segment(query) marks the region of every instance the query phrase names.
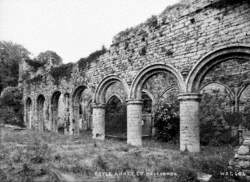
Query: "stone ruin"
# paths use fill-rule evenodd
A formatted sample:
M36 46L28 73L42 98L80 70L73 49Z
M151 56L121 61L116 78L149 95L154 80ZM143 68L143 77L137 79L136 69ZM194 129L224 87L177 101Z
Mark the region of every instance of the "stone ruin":
M21 67L20 82L23 86L24 90L23 100L25 108L24 119L27 127L43 131L53 131L77 136L80 132L92 130L93 138L102 140L109 136L115 135L126 139L128 144L138 146L142 145L142 137L154 135L154 127L152 115L160 102L170 102L174 99L179 101L180 129L180 150L187 150L191 152L200 152L199 104L202 98L202 93L217 88L226 98L225 102L227 109L235 111L243 110L250 100L250 4L248 0L229 1L223 0L184 0L177 4L166 8L160 15L151 17L144 23L121 32L113 38L112 44L109 48L76 63L63 64L53 62L53 56L48 64L37 67L29 61L23 60Z

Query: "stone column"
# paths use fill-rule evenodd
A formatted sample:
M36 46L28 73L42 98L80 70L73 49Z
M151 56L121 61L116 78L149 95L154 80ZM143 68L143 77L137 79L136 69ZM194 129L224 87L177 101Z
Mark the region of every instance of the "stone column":
M135 146L141 146L142 144L142 103L144 103L140 100L131 100L127 101L127 143L132 145Z
M92 129L93 138L96 139L104 140L105 138L105 105L101 104L99 105L94 105L93 108L93 131Z
M188 150L186 151L193 152L200 152L200 136L199 131L200 133L199 124L199 104L201 99L201 95L196 93L188 93L184 94L180 94L179 96L180 106L180 150L183 151Z

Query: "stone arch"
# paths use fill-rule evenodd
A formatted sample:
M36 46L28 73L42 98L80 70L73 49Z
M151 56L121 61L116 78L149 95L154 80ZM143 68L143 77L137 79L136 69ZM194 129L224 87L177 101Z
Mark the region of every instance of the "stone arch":
M93 95L92 90L83 85L79 86L74 90L74 91L72 95L72 104L73 114L72 121L74 132L77 133L81 130L86 130L91 129L90 127L91 119L90 114L91 116L91 104Z
M211 53L207 55L198 62L193 68L188 75L186 83L188 92L199 92L201 82L204 77L209 70L220 63L221 63L233 58L244 59L248 59L249 61L250 55L250 47L244 46L230 46L232 47L228 47L222 48Z
M135 78L132 83L129 95L129 99L141 99L141 93L143 84L152 76L156 74L161 73L167 72L173 74L177 81L177 82L180 92L185 92L185 85L183 79L183 78L177 69L176 70L173 66L165 64L152 64L154 65L150 65L140 71Z
M96 89L94 96L94 103L97 104L105 104L105 95L106 91L109 87L111 85L116 82L120 82L121 83L123 87L125 92L126 92L126 96L127 94L128 96L129 88L126 82L119 78L118 76L114 75L110 75L106 77L105 77L100 83Z
M118 91L115 91L116 92L120 92L118 93L121 94L121 97L124 97L124 101L126 100L128 95L129 89L127 83L117 76L115 75L109 75L103 79L97 87L94 94L93 117L92 121L93 123L93 128L92 132L93 134L93 138L102 139L102 141L105 137L105 124L106 112L105 104L107 103L108 95L113 95L114 91L116 87Z
M51 117L52 115L51 119L52 118L51 122L52 120L51 124L51 128L53 131L57 131L58 127L57 129L58 126L59 120L59 113L58 115L59 109L58 110L59 106L59 99L61 95L61 92L60 91L56 91L52 94L51 101Z
M81 104L81 96L83 92L86 88L86 86L78 86L74 91L72 95L72 99L73 115L73 124L78 122L79 118L80 120ZM80 124L79 122L78 124Z
M45 98L44 96L40 94L37 98L37 118L39 129L40 131L44 131L45 127Z
M105 103L109 103L109 102L112 98L113 97L117 97L122 103L122 99L121 96L115 93L113 94L108 97L107 98L106 100L108 101Z
M65 133L70 133L70 94L67 92L63 94L63 117L62 115L63 119L63 125L62 123L59 127L61 128L58 128L58 131L62 133L62 132Z
M250 111L250 84L245 85L239 92L238 94L239 104L239 108L240 106L239 110L244 113L247 106L247 110Z
M200 87L200 90L203 90L208 86L212 84L216 84L225 88L225 89L229 95L230 99L234 100L235 95L231 88L228 87L228 85L218 82L214 81L215 82L210 82L205 84Z
M124 102L120 96L116 94L115 94L110 97L109 98L106 103L105 110L106 114L105 115L105 136L108 137L117 137L122 139L126 138L127 125L126 114L126 106L124 103Z
M25 122L28 128L32 128L32 122L31 124L32 118L32 101L30 97L29 96L26 100L25 105L26 110L25 114L26 118L25 116Z

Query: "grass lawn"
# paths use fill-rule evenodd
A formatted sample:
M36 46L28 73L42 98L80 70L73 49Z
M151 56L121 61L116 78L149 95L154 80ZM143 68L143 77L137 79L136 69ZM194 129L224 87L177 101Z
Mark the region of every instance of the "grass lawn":
M119 141L110 139L103 141L93 140L90 133L85 133L78 137L70 136L66 136L54 133L39 133L38 131L26 130L16 130L5 128L2 133L2 137L0 149L0 182L14 181L18 182L47 181L133 181L195 181L195 175L199 172L207 173L216 176L222 171L226 169L228 162L234 156L234 148L230 146L216 147L202 147L202 152L197 154L190 154L178 151L178 146L171 144L158 142L148 139L143 141L143 147L135 147L128 145L123 141ZM123 172L127 172L127 175L122 175L114 176L115 172ZM113 172L113 176L102 176L110 173L100 173L105 172ZM138 174L146 170L149 175ZM133 170L138 176L131 175Z

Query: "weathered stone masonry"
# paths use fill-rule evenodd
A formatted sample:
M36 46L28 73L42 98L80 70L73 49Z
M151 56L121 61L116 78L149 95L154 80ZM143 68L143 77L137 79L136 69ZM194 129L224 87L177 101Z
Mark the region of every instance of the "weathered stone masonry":
M105 139L105 105L108 101L106 95L107 90L116 83L120 83L123 93L120 97L126 96L127 104L127 142L133 145L142 145L141 137L142 129L140 122L142 118L142 91L147 80L158 74L165 73L172 75L178 91L180 106L180 149L195 152L200 151L199 136L199 105L201 88L208 79L206 75L215 67L233 59L250 61L250 3L246 0L233 1L217 0L183 0L178 4L168 8L160 15L152 18L137 26L122 32L115 37L108 51L94 61L87 63L83 69L78 63L74 64L69 78L63 76L59 82L54 79L48 71L29 79L23 80L24 89L25 119L27 127L58 131L59 123L67 128L64 133L77 134L82 127L79 123L79 114L74 114L74 106L81 107L75 101L77 89L82 88L80 94L87 95L92 106L93 138ZM237 84L242 91L249 85L250 67L244 65L237 70L245 75L242 83ZM64 116L58 116L59 99L68 97L64 109ZM24 61L23 66L23 72L30 70L29 66ZM219 80L213 80L208 83L217 82L226 85ZM165 90L169 90L170 86L162 85ZM235 94L235 86L231 91ZM44 99L40 100L42 95Z

